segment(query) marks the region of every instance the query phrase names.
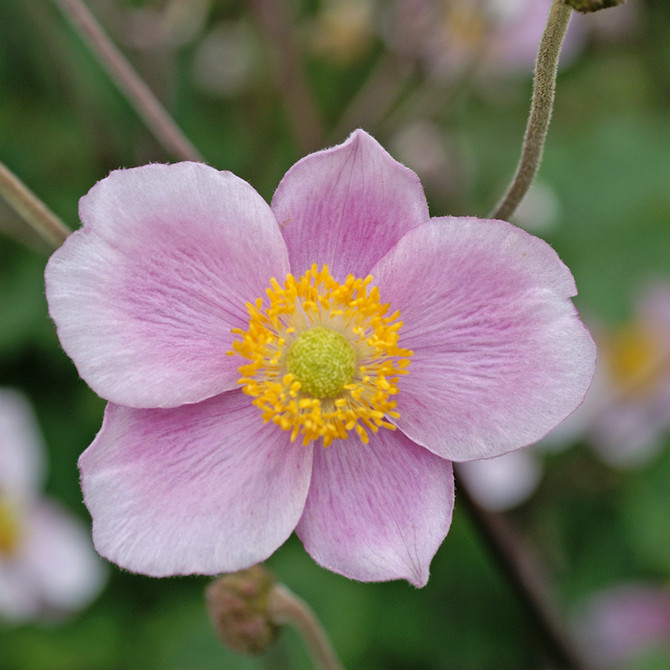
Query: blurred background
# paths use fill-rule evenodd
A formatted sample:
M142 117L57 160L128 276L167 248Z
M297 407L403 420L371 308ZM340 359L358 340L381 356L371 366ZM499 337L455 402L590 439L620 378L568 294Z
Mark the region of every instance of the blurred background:
M600 347L597 380L583 407L539 447L523 450L520 462L463 471L480 502L507 515L546 568L546 577L567 625L595 664L607 669L666 670L670 665L670 39L670 5L664 0L630 0L623 6L573 18L562 57L554 115L538 180L512 221L549 241L573 272L580 292L576 302ZM433 215L487 215L514 173L527 116L534 58L550 2L541 0L92 0L86 4L211 166L236 172L269 200L284 171L307 152L343 141L356 126L366 128L398 159L420 174ZM534 627L457 499L453 527L433 562L429 585L420 591L405 583L365 584L352 582L317 567L294 536L267 562L278 578L314 606L347 668L373 670L535 670L551 667ZM72 228L78 227L77 199L114 168L178 160L156 141L59 10L58 1L0 2L0 159ZM151 579L98 565L100 576L80 602L19 610L1 593L11 560L0 541L0 667L4 670L220 669L306 669L312 667L295 632L286 630L273 648L257 658L244 658L219 646L202 603L207 578ZM59 345L43 296L43 270L50 251L0 199L0 388L16 390L30 407L48 454L40 491L87 529L89 518L81 500L76 461L99 429L104 405L80 379Z

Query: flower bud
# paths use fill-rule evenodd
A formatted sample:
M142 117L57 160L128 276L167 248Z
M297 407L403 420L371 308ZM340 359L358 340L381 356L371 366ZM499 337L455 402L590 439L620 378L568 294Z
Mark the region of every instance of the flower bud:
M222 576L210 584L206 590L206 598L209 615L221 642L227 647L240 653L257 654L268 648L276 639L280 628L272 622L268 609L269 596L274 586L274 580L266 570L258 564L248 569L235 573Z
M564 4L567 4L577 11L584 13L588 13L624 4L625 0L563 0Z

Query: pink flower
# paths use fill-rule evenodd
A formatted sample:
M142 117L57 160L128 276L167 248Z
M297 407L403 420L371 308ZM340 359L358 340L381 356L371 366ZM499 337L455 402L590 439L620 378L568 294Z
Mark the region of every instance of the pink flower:
M647 654L654 654L653 658L670 662L670 590L656 585L626 583L594 593L577 617L574 626L577 639L581 642L584 652L596 667L611 670L622 670L640 668ZM659 664L652 667L668 667Z
M423 64L428 72L439 79L450 80L465 74L472 78L474 65L485 73L499 75L532 72L552 0L399 0L389 8L387 36L391 48ZM579 52L585 40L585 29L578 18L571 23L564 45L561 62L565 64Z
M579 405L593 374L595 349L569 298L576 293L572 275L546 243L505 222L470 218L430 218L419 179L361 130L341 145L308 156L288 170L269 207L246 182L202 164L153 165L113 172L80 201L83 224L50 259L46 274L48 302L63 346L88 384L109 403L101 431L80 459L84 497L93 518L94 543L100 553L126 569L156 576L236 571L266 559L296 530L307 551L325 568L365 582L403 578L419 586L427 582L430 561L448 531L453 507L452 461L493 457L537 440Z
M17 622L32 619L63 615L85 606L98 594L105 581L105 570L94 552L85 526L59 506L55 501L44 498L40 490L44 473L44 448L31 410L24 398L14 391L0 388L0 617Z

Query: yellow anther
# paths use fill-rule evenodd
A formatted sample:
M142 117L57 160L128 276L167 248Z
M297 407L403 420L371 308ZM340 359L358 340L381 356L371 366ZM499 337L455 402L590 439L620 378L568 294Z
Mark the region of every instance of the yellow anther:
M238 337L229 353L247 359L239 368L243 390L261 411L264 421L271 421L290 434L292 442L301 436L304 445L321 438L324 446L328 446L336 439L345 439L352 429L364 444L368 442L368 431L377 432L380 427L395 429L387 418L398 418L395 401L390 398L397 393L398 376L407 374L412 352L398 346L399 311L387 316L389 305L381 302L377 287L369 287L373 276L358 279L350 275L341 283L334 280L325 264L320 271L315 264L298 279L289 274L282 287L276 279L271 279L265 305L261 298L247 305L249 324L248 330L233 329L232 333Z

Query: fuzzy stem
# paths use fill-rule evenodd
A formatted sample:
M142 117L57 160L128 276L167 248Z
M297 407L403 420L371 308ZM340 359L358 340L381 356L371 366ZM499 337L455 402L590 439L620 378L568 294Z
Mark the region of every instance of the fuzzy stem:
M561 0L554 0L540 44L536 63L531 107L520 159L516 172L506 193L491 214L491 218L507 220L514 212L530 187L539 168L553 107L559 57L561 48L573 10Z
M53 0L72 25L95 57L107 72L112 80L160 144L172 155L180 159L203 162L203 157L183 133L154 94L115 45L81 0Z
M322 626L309 606L284 586L279 584L274 586L270 595L268 610L273 622L278 625L291 624L298 630L316 665L322 670L344 670Z
M63 222L0 161L0 193L8 203L36 233L55 249L60 246L71 232Z
M458 493L458 500L463 502L485 543L495 558L497 562L541 636L546 649L563 670L588 670L588 665L574 646L558 614L543 573L536 558L529 550L502 515L496 514L483 509L471 496L464 481L460 478L457 466L454 471Z

